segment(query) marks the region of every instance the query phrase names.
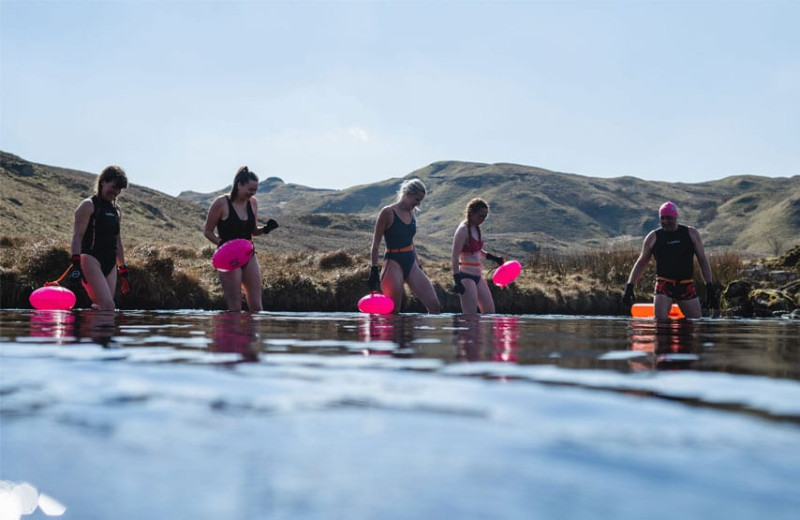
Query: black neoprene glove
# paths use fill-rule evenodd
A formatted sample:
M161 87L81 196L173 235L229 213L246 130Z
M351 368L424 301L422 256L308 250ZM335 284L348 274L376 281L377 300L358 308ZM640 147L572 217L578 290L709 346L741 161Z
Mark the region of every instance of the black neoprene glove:
M380 286L380 266L372 266L370 271L370 275L367 283L371 291L375 292L379 290Z
M71 279L76 280L81 280L85 281L85 278L82 272L81 263L81 254L73 254L71 259L72 263L72 270L69 275Z
M453 292L457 294L461 295L465 293L465 288L462 282L463 278L463 273L458 273L453 275L454 281Z
M273 230L279 227L279 224L273 219L269 219L266 224L260 228L260 230L263 234L267 234Z
M634 285L629 283L626 286L625 291L622 297L622 302L625 307L630 308L633 304L635 298L634 291Z
M719 296L713 283L714 282L706 282L706 307L710 309L719 309Z
M490 260L497 263L499 265L497 266L502 265L505 263L505 259L502 257L496 256L492 254L488 253L486 255L486 259Z

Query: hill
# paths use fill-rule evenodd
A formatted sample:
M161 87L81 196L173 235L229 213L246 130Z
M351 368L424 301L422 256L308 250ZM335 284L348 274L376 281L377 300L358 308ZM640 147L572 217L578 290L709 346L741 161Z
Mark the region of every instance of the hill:
M2 225L2 237L24 237L29 240L55 240L68 246L71 239L74 211L81 200L94 194L97 175L65 168L34 163L0 150L0 217ZM123 214L123 239L127 250L142 244L167 244L201 249L212 245L204 238L202 230L208 206L205 201L211 196L200 197L202 204L192 201L191 197L177 198L135 183L135 172L128 172L130 186L122 192L119 201ZM260 251L266 250L291 252L344 249L363 252L366 257L371 238L372 223L346 215L334 215L308 214L279 219L281 227L267 237L255 239ZM263 212L261 216L264 221L276 212Z
M403 178L420 177L430 189L418 220L420 235L429 238L418 243L438 255L449 255L449 241L469 199L479 195L490 203L492 216L486 225L490 247L514 256L541 250L563 250L577 247L606 248L617 246L639 247L645 234L658 226L656 208L667 199L678 203L682 222L698 227L708 247L760 254L775 254L793 245L800 233L800 176L777 178L738 176L697 184L644 181L633 177L595 178L512 164L485 164L448 161L434 163L403 177L341 190L313 190L271 178L261 182L257 196L261 207L277 214L345 214L371 222L381 207L392 202ZM212 198L225 190L209 194L183 193L178 196L207 205Z
M434 163L404 177L420 177L430 189L419 216L418 249L423 256L448 259L451 237L469 199L479 195L491 204L491 216L485 225L488 249L518 259L532 252L590 248L639 247L645 234L658 225L656 209L664 200L674 200L681 210L681 221L699 228L708 249L726 249L757 254L777 254L796 244L800 229L800 176L785 178L739 176L695 184L644 181L633 177L601 179L512 164L488 164L447 161ZM256 239L258 249L276 252L329 251L343 249L367 258L375 216L381 207L392 202L403 179L397 178L340 190L316 189L289 183L273 176L260 181L258 197L262 220L274 216L282 226L268 237ZM74 207L94 191L95 174L35 163L0 151L0 210L4 235L70 241ZM124 239L128 248L141 243L160 243L199 248L210 246L201 233L209 201L230 187L206 194L185 191L176 198L135 183L135 172L129 172L131 184L119 199L124 213Z

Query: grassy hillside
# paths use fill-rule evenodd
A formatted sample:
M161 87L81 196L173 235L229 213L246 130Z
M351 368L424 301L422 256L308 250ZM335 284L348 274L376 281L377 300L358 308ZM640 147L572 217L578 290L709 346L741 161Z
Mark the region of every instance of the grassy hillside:
M2 219L2 237L24 237L27 241L36 240L56 241L67 246L71 239L74 211L81 200L94 194L97 175L79 171L33 163L4 152L0 152L0 215ZM130 185L118 198L123 214L123 239L127 250L131 251L143 244L158 244L202 249L213 247L201 234L207 210L209 195L197 198L201 203L174 197L137 184L134 172L128 172ZM373 223L352 216L315 214L298 215L287 218L267 205L261 215L263 221L272 216L276 217L281 227L266 237L256 238L256 245L259 250L283 251L287 252L345 250L364 252L365 258L370 244Z
M437 162L409 174L423 179L430 190L419 215L418 251L425 257L448 259L452 234L470 197L481 196L491 204L491 216L484 226L488 249L510 257L522 258L535 251L559 251L591 248L639 247L645 234L658 226L656 208L667 199L678 203L682 222L699 227L707 248L773 255L796 245L800 234L800 176L781 178L741 176L697 184L652 182L630 177L601 179L512 164L450 162ZM258 196L263 220L274 216L282 226L268 237L256 239L261 250L294 252L346 250L366 258L375 217L381 207L392 202L403 179L397 178L341 190L313 189L270 177L261 181ZM0 151L0 208L5 236L60 237L69 242L73 212L79 201L93 192L94 174L36 164ZM151 242L201 248L210 246L201 233L206 210L212 198L229 190L229 186L208 194L185 192L176 198L136 184L135 172L129 172L132 184L119 198L125 217L124 236L126 243Z
M74 211L81 200L92 195L95 191L96 175L78 171L30 163L10 154L0 152L0 211L2 215L2 226L4 235L63 239L67 244L71 239ZM176 242L186 245L203 246L202 226L205 216L205 208L136 184L135 177L128 179L133 182L118 199L123 213L123 240L141 238L156 242Z
M509 255L520 256L538 250L563 250L577 247L606 248L618 246L639 246L645 234L659 225L656 210L665 200L673 200L680 207L681 221L699 228L708 247L763 254L776 254L794 245L800 235L800 175L789 178L770 178L751 176L730 177L722 180L695 184L644 181L633 177L602 179L555 172L521 165L438 162L409 174L421 178L429 188L418 222L421 238L418 243L438 255L448 255L450 238L470 197L481 196L491 204L492 214L485 227L490 247ZM356 216L371 222L381 207L392 202L403 179L398 178L342 190L312 190L271 178L261 183L258 199L264 209L280 214L338 213ZM208 204L215 194L182 194L181 197Z

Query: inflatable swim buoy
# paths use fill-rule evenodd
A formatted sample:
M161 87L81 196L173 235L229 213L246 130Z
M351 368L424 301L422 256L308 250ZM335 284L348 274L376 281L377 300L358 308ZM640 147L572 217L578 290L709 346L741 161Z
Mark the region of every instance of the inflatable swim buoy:
M631 316L639 318L654 318L654 305L651 303L639 303L633 305L631 308ZM668 317L672 319L682 319L685 317L677 304L672 304L669 312Z
M42 287L32 292L29 298L30 303L35 309L42 310L67 310L72 309L76 302L76 296L72 291L66 288L54 285Z
M521 271L521 265L519 261L514 260L505 262L505 263L497 268L493 276L492 280L494 284L501 288L503 288L513 282L519 275Z
M253 255L254 251L254 247L252 242L246 239L235 239L224 243L214 254L212 260L212 265L217 269L221 271L232 271L245 265Z
M394 301L390 298L382 294L374 292L361 298L358 303L359 310L364 313L377 314L390 314L394 309Z

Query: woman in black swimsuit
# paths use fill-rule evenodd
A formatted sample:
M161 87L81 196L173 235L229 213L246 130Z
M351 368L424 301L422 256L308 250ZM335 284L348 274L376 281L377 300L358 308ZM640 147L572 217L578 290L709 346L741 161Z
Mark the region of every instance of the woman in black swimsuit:
M416 232L415 211L426 195L425 184L418 178L406 180L402 185L395 203L382 208L375 225L371 251L371 271L368 284L372 292L382 288L384 294L394 300L394 312L399 313L403 295L403 287L405 282L431 314L440 313L440 304L434 288L430 280L419 266L414 248L413 239ZM382 274L379 262L379 249L382 238L386 240L386 252L384 256L384 268Z
M122 189L126 188L128 183L124 170L118 166L109 166L98 176L95 195L82 201L75 212L73 234L71 245L74 277L80 277L83 285L93 303L93 308L104 310L115 310L114 296L118 272L122 280L121 292L126 295L130 288L129 279L120 232L121 212L116 200Z
M240 238L251 240L253 236L265 234L278 227L278 223L271 218L264 227L257 227L258 211L258 202L254 197L258 188L258 177L244 165L238 171L234 179L230 194L220 196L215 199L209 209L204 229L204 236L218 247L229 240ZM244 288L248 309L251 313L263 310L262 300L261 273L257 255L253 254L249 261L241 267L231 271L218 272L229 311L242 311L242 288Z

